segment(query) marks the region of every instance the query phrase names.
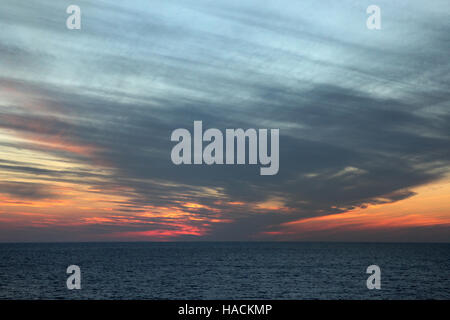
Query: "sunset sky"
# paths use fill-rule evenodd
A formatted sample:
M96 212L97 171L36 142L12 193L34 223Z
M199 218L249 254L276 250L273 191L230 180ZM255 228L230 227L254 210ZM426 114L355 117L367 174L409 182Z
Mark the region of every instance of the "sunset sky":
M393 1L195 0L67 1L1 0L0 19L0 242L41 241L293 240L310 241L425 241L450 242L450 1ZM172 130L179 128L191 129L195 120L202 120L204 128L280 128L280 166L277 176L259 176L259 165L206 165L176 166L170 160ZM67 6L79 4L82 14L81 30L66 29ZM372 4L381 6L382 30L368 30L366 8Z

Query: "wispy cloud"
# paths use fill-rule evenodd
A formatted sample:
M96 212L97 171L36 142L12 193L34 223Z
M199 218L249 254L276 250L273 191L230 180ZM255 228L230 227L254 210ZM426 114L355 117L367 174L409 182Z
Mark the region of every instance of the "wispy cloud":
M450 72L448 35L450 30L448 1L434 1L432 7L421 1L395 3L379 0L383 13L383 30L372 32L365 27L367 1L331 1L267 1L263 7L258 1L152 1L136 1L116 3L109 1L78 1L83 13L82 30L66 30L65 24L67 1L39 1L18 2L6 0L0 14L0 98L0 194L5 198L1 211L0 240L29 239L70 239L68 230L79 230L76 240L111 239L251 239L265 235L271 238L288 234L285 226L302 221L316 221L372 205L399 203L418 194L414 188L440 180L448 175L450 158ZM255 166L174 166L170 160L170 134L175 128L191 126L194 120L202 120L205 127L226 128L280 127L280 172L274 177L260 177ZM415 213L427 220L439 219L425 211ZM36 214L32 224L21 218L25 213ZM403 218L388 219L392 225L401 224ZM438 220L449 222L448 214ZM55 205L55 201L64 201L64 206ZM332 231L320 235L325 239Z

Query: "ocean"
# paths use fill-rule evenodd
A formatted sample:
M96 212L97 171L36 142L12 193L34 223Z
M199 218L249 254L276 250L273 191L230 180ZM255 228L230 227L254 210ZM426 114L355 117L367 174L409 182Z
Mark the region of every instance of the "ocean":
M135 243L52 243L0 244L0 299L450 299L450 244L329 243L268 242L139 242ZM81 290L68 290L66 286L68 265L78 265L81 270ZM381 290L367 290L366 281L369 276L366 272L368 265L378 265L381 270Z

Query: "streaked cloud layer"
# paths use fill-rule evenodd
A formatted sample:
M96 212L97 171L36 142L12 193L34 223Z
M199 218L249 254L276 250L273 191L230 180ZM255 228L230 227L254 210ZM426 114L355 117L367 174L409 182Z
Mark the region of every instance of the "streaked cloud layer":
M139 240L358 240L450 241L449 169L450 155L450 5L448 1L377 1L382 10L382 30L372 32L365 27L367 1L128 1L76 1L82 11L82 31L65 29L66 9L71 1L2 1L0 15L0 241ZM170 160L170 133L177 128L191 128L194 120L202 120L205 128L280 128L280 170L277 176L260 176L258 166L174 166Z

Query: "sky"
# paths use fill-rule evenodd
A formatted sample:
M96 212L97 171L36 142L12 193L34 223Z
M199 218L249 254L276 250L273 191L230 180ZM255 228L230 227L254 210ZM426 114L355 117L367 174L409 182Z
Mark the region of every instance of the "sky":
M450 242L450 1L401 1L187 0L67 1L1 0L0 15L0 242L59 241L369 241ZM178 128L192 129L194 120L202 120L204 128L278 128L280 133L280 162L278 175L261 176L256 165L175 165L170 161L172 131ZM67 7L73 3L81 7L81 30L66 29ZM381 8L381 30L368 30L366 8L374 3Z

